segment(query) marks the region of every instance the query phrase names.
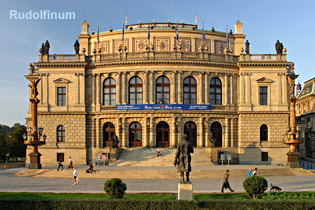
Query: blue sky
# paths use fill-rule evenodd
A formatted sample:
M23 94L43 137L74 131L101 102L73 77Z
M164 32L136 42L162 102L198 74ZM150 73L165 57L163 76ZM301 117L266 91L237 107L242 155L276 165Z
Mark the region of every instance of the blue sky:
M315 1L273 0L256 1L252 0L245 1L223 0L158 0L154 1L148 0L120 0L86 1L82 0L74 1L57 0L53 1L29 0L0 0L0 60L2 64L0 82L0 124L11 126L16 122L24 124L28 106L28 83L24 77L28 72L29 63L38 61L38 50L42 42L49 40L51 47L50 54L69 54L74 53L73 44L80 32L80 23L84 21L85 16L92 29L97 30L97 24L100 24L100 31L107 31L111 25L114 29L121 29L122 22L125 18L127 6L128 23L133 24L139 21L146 22L154 19L158 22L166 22L169 18L171 22L184 20L185 23L194 23L196 12L198 17L198 27L200 28L203 21L206 30L210 30L213 25L216 30L225 32L227 23L234 32L233 24L239 19L243 23L243 32L250 43L250 52L254 54L275 53L275 42L279 39L287 50L287 60L295 63L295 72L301 76L297 79L302 83L307 80L315 77L315 72L311 64L314 58L313 52L315 48L314 39L315 29L314 25L315 17ZM18 20L10 19L10 10L21 12L48 10L52 12L75 12L76 16L75 20Z

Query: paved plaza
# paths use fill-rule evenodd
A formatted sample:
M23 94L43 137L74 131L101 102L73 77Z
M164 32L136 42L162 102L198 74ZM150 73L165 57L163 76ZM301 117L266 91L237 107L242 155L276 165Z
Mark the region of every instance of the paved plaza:
M14 169L0 169L0 192L50 192L61 193L59 192L68 193L104 193L104 182L108 179L96 178L80 178L80 183L76 186L72 185L73 181L71 173L68 178L62 177L12 177L12 175L26 168L18 168ZM177 186L179 179L122 179L127 185L127 193L157 192L162 193L177 193ZM285 191L315 191L315 176L311 175L307 176L274 176L266 177L268 184L272 183L281 187ZM193 184L193 189L194 193L214 193L220 192L222 182L222 178L197 178L191 180ZM245 192L242 185L244 178L230 178L230 186L237 192ZM83 170L87 166L79 166L79 178ZM127 173L129 172L124 170L120 173ZM50 169L57 173L56 169ZM215 166L220 168L225 166ZM231 170L231 174L233 175L233 170ZM68 172L72 171L70 168Z

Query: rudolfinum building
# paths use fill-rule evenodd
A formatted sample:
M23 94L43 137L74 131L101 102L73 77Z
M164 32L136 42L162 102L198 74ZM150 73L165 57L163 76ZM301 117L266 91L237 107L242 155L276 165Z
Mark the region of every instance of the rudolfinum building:
M280 51L263 54L251 54L242 31L242 22L236 21L233 31L225 32L216 31L214 27L204 30L192 24L159 23L155 22L126 25L123 30L112 30L101 32L89 31L89 24L85 22L81 23L81 32L75 45L75 54L63 54L45 53L42 47L39 53L39 60L30 65L29 75L39 75L41 79L38 86L38 126L43 128L47 137L46 144L39 148L42 166L56 165L57 159L62 158L66 161L70 155L75 164L83 164L94 162L96 156L110 152L112 135L118 135L120 148L172 148L176 146L184 134L188 134L188 139L195 147L204 148L214 162L218 161L221 153L230 154L233 160L238 163L273 164L285 163L288 146L282 145L282 137L288 125L288 93L287 72L294 72L294 64L286 60L286 49L282 46ZM31 107L26 122L31 126Z

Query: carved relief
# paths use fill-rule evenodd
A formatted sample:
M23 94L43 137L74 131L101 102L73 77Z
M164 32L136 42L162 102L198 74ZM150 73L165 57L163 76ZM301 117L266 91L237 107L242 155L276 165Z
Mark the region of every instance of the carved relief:
M226 41L220 41L216 40L215 43L215 53L218 54L224 54L224 50L227 46L227 45Z
M189 38L180 38L177 42L177 46L179 50L181 45L182 48L181 51L184 52L191 52L191 39Z
M105 41L107 42L102 42L100 43L100 47L99 47L101 50L101 54L109 54L109 41Z
M156 41L156 51L163 52L171 51L170 50L170 39L168 38L157 38Z
M204 52L210 52L210 48L211 50L210 45L211 47L210 42L211 44L210 40L197 39L196 47L195 51L197 52L201 51L199 50L202 45L205 50L205 47L207 47L207 51L204 50Z
M118 40L114 42L114 53L119 53L119 48L120 48L124 51L122 52L126 52L124 50L125 45L127 48L127 53L129 50L129 41L127 40L121 41L120 39L118 42Z
M148 47L148 39L136 39L134 45L135 43L135 52L145 52L146 50L147 45Z

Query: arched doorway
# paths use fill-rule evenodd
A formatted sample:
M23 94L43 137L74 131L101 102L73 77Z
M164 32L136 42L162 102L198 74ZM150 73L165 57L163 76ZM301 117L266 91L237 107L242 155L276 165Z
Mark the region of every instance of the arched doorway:
M141 125L137 122L134 122L130 124L129 131L129 147L142 147L142 129Z
M222 147L222 127L220 123L218 122L214 122L211 126L211 131L213 139L215 139L214 146L217 147Z
M115 126L110 122L108 122L104 124L103 135L103 147L110 147L112 146L112 142L111 139L113 135L114 137L115 133Z
M165 122L160 122L157 124L156 131L156 147L161 147L168 148L169 146L169 125Z
M184 126L184 132L187 136L188 137L188 141L194 146L192 147L196 147L197 145L197 127L195 123L190 121L191 122L187 122Z

